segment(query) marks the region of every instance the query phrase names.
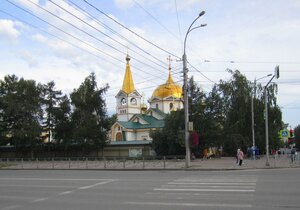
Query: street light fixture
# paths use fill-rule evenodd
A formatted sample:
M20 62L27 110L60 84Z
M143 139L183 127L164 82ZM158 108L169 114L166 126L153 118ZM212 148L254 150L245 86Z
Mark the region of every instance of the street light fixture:
M265 76L257 79L256 78L254 79L253 88L251 100L251 105L252 121L252 136L253 146L253 150L255 147L255 129L254 114L254 99L256 96L256 82L267 77L273 76L271 75L273 74L269 74ZM255 156L254 157L255 159Z
M187 62L186 49L186 43L188 34L195 29L206 26L208 24L202 24L196 27L192 28L193 24L202 16L205 14L205 11L201 11L203 12L200 12L197 18L192 22L187 31L185 36L184 43L184 53L182 57L183 65L184 86L183 88L184 98L184 108L185 128L185 140L186 154L186 158L185 167L188 168L190 167L190 155L189 136L188 126L189 122L188 103L188 74Z
M267 88L270 83L274 78L275 76L277 80L279 77L279 66L276 66L275 68L275 72L274 74L267 84L264 88L265 104L265 126L266 134L265 132L266 136L266 166L270 166L269 159L269 145L268 122L268 109L267 102L268 104L267 93Z

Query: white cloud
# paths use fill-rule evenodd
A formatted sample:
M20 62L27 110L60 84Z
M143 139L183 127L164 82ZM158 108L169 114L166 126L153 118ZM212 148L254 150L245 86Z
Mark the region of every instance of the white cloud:
M47 37L42 35L43 34L34 34L32 37L33 40L36 41L40 42L41 43L46 43L48 39Z
M29 51L21 51L19 54L20 58L24 60L28 65L30 68L37 67L38 65L38 61L35 55L33 54Z
M0 38L1 38L10 42L14 43L20 35L21 34L19 30L16 28L18 24L15 21L2 19L1 21L0 19Z

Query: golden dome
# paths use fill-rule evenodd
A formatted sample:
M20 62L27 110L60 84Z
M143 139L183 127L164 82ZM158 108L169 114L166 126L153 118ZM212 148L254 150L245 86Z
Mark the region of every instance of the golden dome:
M132 77L129 61L130 61L130 58L128 54L127 53L126 59L127 63L126 64L126 69L124 77L122 89L126 94L130 94L131 93L135 90L134 83Z
M152 98L158 98L162 99L168 97L181 98L182 96L182 87L174 82L171 75L171 71L169 71L169 74L168 79L165 83L161 85L156 88L152 95Z

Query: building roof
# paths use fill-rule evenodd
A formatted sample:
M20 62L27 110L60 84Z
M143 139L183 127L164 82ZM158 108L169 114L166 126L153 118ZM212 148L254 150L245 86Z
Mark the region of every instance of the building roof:
M119 124L124 127L128 129L141 129L158 128L163 128L165 123L164 120L159 120L152 116L150 116L143 114L137 114L131 119L136 118L140 118L148 123L146 124L142 124L138 122L128 121L129 122L122 121L118 121Z
M151 98L153 99L156 98L163 99L171 96L175 98L182 98L182 87L178 84L173 81L171 73L171 69L169 67L169 75L167 80L166 83L163 84L157 87L154 91Z
M135 140L131 141L110 141L108 145L117 146L121 146L125 145L123 146L136 145L147 145L151 144L152 141L150 140Z
M154 111L155 112L164 118L168 115L159 109L157 108L150 108L147 113L149 113L149 111Z

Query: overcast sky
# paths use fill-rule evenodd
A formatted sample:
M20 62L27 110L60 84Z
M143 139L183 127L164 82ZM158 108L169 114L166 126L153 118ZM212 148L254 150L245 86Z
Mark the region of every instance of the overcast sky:
M150 98L155 88L167 80L168 70L167 56L172 55L172 73L175 81L182 85L182 62L178 61L183 53L183 40L188 27L201 11L205 10L206 14L198 19L194 26L206 23L207 26L192 31L188 36L186 52L189 61L193 66L189 66L189 76L193 76L199 85L208 93L211 89L212 85L221 79L225 80L231 77L226 71L227 68L238 70L251 81L273 73L276 65L280 65L280 79L274 80L278 85L278 103L282 110L284 122L294 127L300 124L300 37L300 1L293 0L145 0L78 0L0 0L0 56L1 60L0 75L1 80L5 75L13 74L26 79L33 79L42 84L54 80L57 88L65 93L70 93L73 89L78 87L91 72L95 72L99 87L103 86L108 83L110 87L106 95L107 108L110 114L115 112L115 96L121 88L125 69L125 57L128 52L132 58L130 62L136 89L143 95L145 103ZM269 78L257 81L265 86Z

